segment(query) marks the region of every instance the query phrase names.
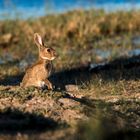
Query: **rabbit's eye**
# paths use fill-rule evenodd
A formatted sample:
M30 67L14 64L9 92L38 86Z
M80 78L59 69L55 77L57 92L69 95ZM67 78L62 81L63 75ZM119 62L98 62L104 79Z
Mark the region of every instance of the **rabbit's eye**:
M50 53L52 51L50 49L46 49L48 50L46 51Z

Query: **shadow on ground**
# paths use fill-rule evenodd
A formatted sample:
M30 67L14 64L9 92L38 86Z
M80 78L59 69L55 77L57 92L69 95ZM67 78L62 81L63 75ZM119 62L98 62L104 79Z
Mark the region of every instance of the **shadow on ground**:
M98 77L103 80L108 81L114 80L115 81L123 79L127 80L131 80L132 79L136 80L140 79L140 73L139 75L140 69L140 55L138 56L134 56L130 58L120 58L105 64L101 65L100 64L95 67L91 68L91 66L90 65L86 66L82 66L78 68L75 68L68 70L61 71L53 74L50 78L50 79L56 87L61 87L63 90L65 87L65 85L70 84L77 84L79 85L88 82L93 79L94 81L95 77Z
M38 132L50 130L54 130L59 125L55 121L49 118L47 118L42 115L38 115L33 113L23 112L17 109L14 109L8 108L0 112L0 134L16 133L20 131L20 132L24 132L23 133L27 131L34 132L32 131Z
M21 75L7 76L5 76L3 80L2 78L0 81L0 85L7 86L13 86L20 85L20 83L23 77L23 74L19 74Z
M124 131L121 131L114 133L106 137L105 140L112 140L112 138L115 140L120 140L118 139L125 140L139 140L140 138L140 131L126 131L122 132Z
M108 81L114 80L115 81L123 79L128 80L132 79L136 80L140 79L140 73L139 75L140 67L140 54L139 56L135 56L128 58L119 58L108 63L101 65L100 64L92 68L91 67L90 65L78 67L67 70L68 69L58 72L54 73L49 79L55 86L61 88L61 89L65 89L65 85L72 84L77 84L79 85L88 82L96 77L98 77L103 80ZM0 85L5 85L3 86L10 85L19 85L22 79L23 75L24 74L19 74L21 75L11 76L5 76L5 78L0 81Z

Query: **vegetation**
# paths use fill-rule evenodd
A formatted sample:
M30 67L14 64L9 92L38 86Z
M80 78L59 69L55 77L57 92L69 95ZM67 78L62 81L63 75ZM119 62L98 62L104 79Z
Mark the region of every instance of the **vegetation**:
M124 12L120 11L108 14L101 10L92 10L86 11L78 10L59 15L51 15L37 19L19 20L10 20L0 21L0 107L0 137L3 139L20 139L24 140L33 139L73 139L94 140L113 139L122 139L126 140L132 139L139 140L140 122L140 55L136 52L139 51L140 15L140 11ZM35 62L38 56L38 51L33 41L33 34L36 32L42 34L47 45L51 46L56 49L59 55L54 62L54 71L52 75L49 79L55 86L54 91L43 90L32 87L23 90L19 85L24 74L26 68L34 62Z

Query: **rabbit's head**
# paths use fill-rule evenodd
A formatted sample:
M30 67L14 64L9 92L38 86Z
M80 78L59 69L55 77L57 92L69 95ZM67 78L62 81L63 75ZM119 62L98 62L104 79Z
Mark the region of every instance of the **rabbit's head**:
M39 57L45 60L52 60L56 58L56 52L53 48L45 46L43 42L42 37L37 33L35 33L34 36L34 40L39 49Z

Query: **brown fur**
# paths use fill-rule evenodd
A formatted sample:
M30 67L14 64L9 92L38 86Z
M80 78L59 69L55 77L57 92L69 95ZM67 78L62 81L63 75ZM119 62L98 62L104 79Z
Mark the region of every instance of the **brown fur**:
M21 85L21 87L30 87L28 86L42 87L46 85L49 88L47 89L52 89L52 84L50 82L47 78L50 76L52 68L52 63L51 61L56 57L56 53L54 49L46 47L44 47L44 45L42 41L42 39L39 34L36 33L34 36L35 43L36 43L39 49L39 59L35 64L28 68L26 72L24 77L23 78Z

